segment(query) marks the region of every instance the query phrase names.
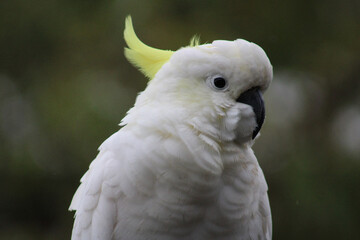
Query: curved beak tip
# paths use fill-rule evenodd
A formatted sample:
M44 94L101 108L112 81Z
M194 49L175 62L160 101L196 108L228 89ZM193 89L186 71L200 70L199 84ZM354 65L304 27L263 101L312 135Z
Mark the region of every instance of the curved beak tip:
M252 137L253 140L256 137L260 130L264 122L265 116L265 107L261 92L259 88L255 87L248 90L240 95L238 99L235 101L240 102L249 105L252 107L255 114L256 120L257 125L253 132Z

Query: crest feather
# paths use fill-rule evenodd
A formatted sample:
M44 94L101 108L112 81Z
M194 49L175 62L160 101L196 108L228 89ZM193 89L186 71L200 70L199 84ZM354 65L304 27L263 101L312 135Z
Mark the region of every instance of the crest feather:
M128 60L135 66L139 68L141 72L145 74L148 78L152 79L158 71L170 58L174 52L169 50L163 50L150 47L145 44L139 40L133 28L131 16L128 16L125 21L124 38L129 48L125 48L125 55Z
M195 47L200 45L200 37L199 35L195 35L191 38L190 43L189 47L190 46L191 47Z

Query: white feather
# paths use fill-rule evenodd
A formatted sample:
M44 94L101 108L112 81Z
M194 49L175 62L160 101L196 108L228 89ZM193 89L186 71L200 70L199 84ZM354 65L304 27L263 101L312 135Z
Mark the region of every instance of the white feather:
M88 171L81 180L81 184L74 197L69 210L76 210L72 240L89 239L111 240L164 239L168 240L187 239L201 240L206 239L271 239L271 217L267 194L267 186L261 169L251 149L251 133L256 126L255 117L251 107L234 101L242 92L254 86L259 86L264 90L268 87L272 74L271 66L265 54L257 45L242 40L230 41L216 41L212 44L178 50L156 75L144 92L139 95L134 106L121 122L122 128L103 143L99 149L100 153L92 163ZM204 82L211 74L220 74L229 80L229 90L225 92L216 92Z

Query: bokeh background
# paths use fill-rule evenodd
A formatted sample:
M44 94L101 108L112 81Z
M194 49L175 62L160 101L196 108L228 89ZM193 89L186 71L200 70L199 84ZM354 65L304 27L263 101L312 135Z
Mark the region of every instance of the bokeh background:
M0 239L70 239L73 217L67 210L80 178L97 152L97 148L106 138L119 129L118 124L135 100L137 93L146 87L146 79L126 61L123 55L124 42L122 37L125 17L131 13L139 37L146 43L155 47L174 50L186 45L194 34L199 34L203 43L215 40L243 38L257 43L265 49L274 66L274 81L266 94L267 118L260 137L255 144L255 150L268 182L273 218L273 239L359 239L360 214L360 0L290 0L262 1L169 0L105 1L83 0L36 0L32 1L4 0L0 2L0 202Z

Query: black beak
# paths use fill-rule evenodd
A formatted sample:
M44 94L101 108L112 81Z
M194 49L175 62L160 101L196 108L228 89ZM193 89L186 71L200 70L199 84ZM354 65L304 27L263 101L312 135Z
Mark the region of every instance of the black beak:
M256 87L248 90L240 95L238 99L235 101L249 105L252 107L256 117L257 126L253 132L252 139L254 139L259 132L261 128L265 118L265 107L261 92L260 91L258 87Z

